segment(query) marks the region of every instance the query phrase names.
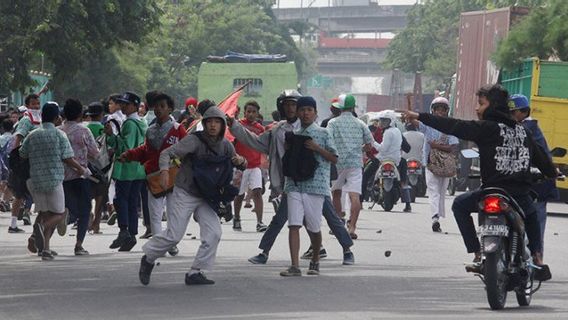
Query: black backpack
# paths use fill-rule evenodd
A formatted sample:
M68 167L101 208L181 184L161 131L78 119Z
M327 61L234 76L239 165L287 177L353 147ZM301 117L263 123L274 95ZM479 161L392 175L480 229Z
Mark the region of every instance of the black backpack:
M239 192L238 188L232 185L233 175L233 165L230 156L222 155L218 155L208 144L204 139L201 132L195 132L194 134L207 148L212 153L204 156L192 156L192 165L193 181L197 188L202 198L206 200L211 207L219 214L221 206L233 201Z
M313 151L305 147L304 144L307 140L311 140L312 138L308 136L296 135L292 132L287 132L285 135L285 140L287 148L283 158L283 170L284 176L291 178L295 183L299 181L305 181L313 178L316 170L318 166L318 162Z
M30 166L29 159L21 157L19 153L21 146L18 146L12 150L9 154L8 159L8 166L10 170L10 174L16 176L24 181L30 178Z

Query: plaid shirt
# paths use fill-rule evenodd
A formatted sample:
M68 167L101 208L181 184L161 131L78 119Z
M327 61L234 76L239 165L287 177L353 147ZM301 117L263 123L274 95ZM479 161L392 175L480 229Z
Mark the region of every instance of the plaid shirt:
M62 160L74 157L73 150L64 132L56 128L53 123L42 123L40 127L31 132L24 140L19 152L23 158L29 158L30 164L30 177L32 184L34 190L40 192L48 192L63 182L64 178L64 165Z
M71 145L76 160L82 167L87 167L89 158L95 158L98 154L98 146L90 129L79 123L74 121L66 121L60 128L66 135ZM80 174L75 171L68 166L64 164L65 172L64 180L67 181L81 178Z
M369 129L365 123L355 117L349 112L341 112L343 113L339 116L330 120L327 128L330 132L338 152L339 158L338 157L337 168L338 170L363 167L363 156L362 145L371 143L373 139Z

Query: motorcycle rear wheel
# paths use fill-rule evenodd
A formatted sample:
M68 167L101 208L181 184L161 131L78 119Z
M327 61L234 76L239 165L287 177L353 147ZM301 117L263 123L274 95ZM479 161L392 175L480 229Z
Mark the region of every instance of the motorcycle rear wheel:
M529 268L529 272L530 272L529 276L526 282L524 281L523 280L523 285L518 288L515 290L517 301L520 307L521 306L529 306L531 302L532 298L532 289L534 274L534 270L531 268Z
M508 281L506 273L507 267L507 258L505 241L503 239L500 246L495 252L487 253L484 265L484 275L488 302L492 310L500 310L504 308L507 296L507 283Z

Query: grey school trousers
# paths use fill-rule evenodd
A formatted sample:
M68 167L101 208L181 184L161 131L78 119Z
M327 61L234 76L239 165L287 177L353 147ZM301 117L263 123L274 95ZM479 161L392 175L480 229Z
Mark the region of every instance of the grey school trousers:
M211 269L215 261L216 254L222 232L221 227L217 213L202 199L189 194L184 190L175 186L167 209L168 213L168 220L166 229L160 233L152 237L142 248L147 257L147 261L152 263L158 258L164 256L169 249L181 241L185 233L193 212L200 228L200 236L201 244L196 254L192 269Z

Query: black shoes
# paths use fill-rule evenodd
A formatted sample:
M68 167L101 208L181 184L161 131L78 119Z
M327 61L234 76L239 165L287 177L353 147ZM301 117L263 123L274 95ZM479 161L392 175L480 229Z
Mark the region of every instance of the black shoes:
M170 255L171 256L177 256L179 252L179 248L178 250L177 246L174 246L168 250L168 252Z
M185 284L188 285L211 285L215 283L213 280L207 279L205 275L201 272L200 272L192 274L186 273L185 278Z
M442 232L442 230L439 222L438 221L434 221L432 224L432 228L433 232Z
M539 265L538 267L541 269L535 269L534 272L534 279L538 281L546 281L551 279L552 278L549 266L547 265Z
M117 238L115 239L109 247L111 249L115 249L120 248L130 237L130 233L129 235L128 231L120 231Z
M9 227L8 229L8 233L22 233L26 232L24 230L17 227Z
M150 277L155 264L153 263L149 263L146 259L146 255L145 255L141 258L141 262L139 272L139 276L140 282L144 285L148 285L150 282Z
M128 252L136 245L137 241L135 236L131 235L120 247L118 251L121 252Z

